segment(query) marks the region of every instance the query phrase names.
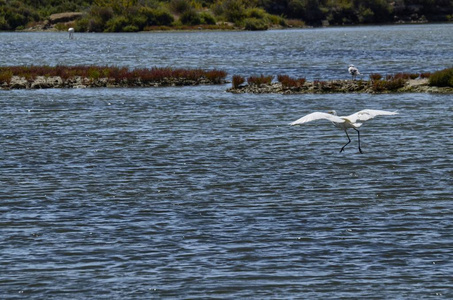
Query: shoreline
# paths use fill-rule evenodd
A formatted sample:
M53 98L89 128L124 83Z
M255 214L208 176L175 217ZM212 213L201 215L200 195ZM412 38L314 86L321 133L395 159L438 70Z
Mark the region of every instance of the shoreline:
M443 24L448 25L453 23L453 22L404 22L384 23L362 24L329 25L325 26L308 26L296 27L292 26L290 27L276 26L270 27L265 30L256 30L259 31L293 30L312 29L323 29L332 28L336 29L341 28L367 27L380 26L406 26L429 25ZM220 26L217 28L212 28L201 26L196 26L197 28L187 26L187 28L176 28L170 27L163 29L161 27L151 30L145 30L134 32L105 32L83 31L75 32L78 33L126 33L153 33L170 32L168 33L177 32L232 32L251 31L240 27L230 26L224 27ZM45 29L38 25L20 30L10 31L0 30L0 32L31 33L35 32L37 33L54 32L67 33L67 30L60 30L54 27L50 27Z

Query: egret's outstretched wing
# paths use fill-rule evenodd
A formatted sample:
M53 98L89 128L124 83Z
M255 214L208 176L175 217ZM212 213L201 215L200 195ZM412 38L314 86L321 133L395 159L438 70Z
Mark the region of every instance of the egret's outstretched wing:
M382 115L395 115L399 113L395 112L380 110L365 109L348 116L344 117L342 117L350 121L351 123L362 122L369 120L377 116Z
M314 112L312 113L307 115L289 124L291 125L291 126L305 123L321 119L325 119L331 121L331 122L342 123L346 121L337 116L328 113L320 112Z

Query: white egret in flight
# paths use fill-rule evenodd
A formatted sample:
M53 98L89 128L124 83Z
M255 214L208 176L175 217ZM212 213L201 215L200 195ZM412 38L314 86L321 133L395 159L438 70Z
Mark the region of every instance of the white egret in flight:
M352 65L349 65L348 71L351 75L352 76L352 80L354 80L357 75L361 75L359 71L355 66L351 64Z
M345 146L349 144L351 140L347 132L347 129L351 128L357 131L358 135L358 148L360 153L363 153L360 146L360 133L357 128L363 124L359 122L364 122L373 118L380 115L395 115L399 113L395 112L387 111L381 110L366 109L355 113L348 116L337 116L336 110L332 110L327 113L323 112L314 112L307 115L289 124L292 126L298 125L317 120L321 119L325 119L331 121L333 125L345 131L348 141L341 149L340 152L344 151Z

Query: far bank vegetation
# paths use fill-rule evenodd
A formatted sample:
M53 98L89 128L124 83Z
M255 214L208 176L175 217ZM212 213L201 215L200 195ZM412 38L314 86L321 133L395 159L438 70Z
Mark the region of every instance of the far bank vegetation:
M417 0L344 0L337 1L325 0L285 0L279 1L257 0L168 0L164 1L152 0L78 0L66 1L44 0L0 0L0 30L24 30L29 28L66 30L72 26L79 32L130 32L154 30L183 29L228 29L265 30L269 28L278 28L312 26L399 23L442 22L453 21L453 2L442 0L421 1ZM51 18L54 14L79 11L79 14L74 14L72 19L61 19Z

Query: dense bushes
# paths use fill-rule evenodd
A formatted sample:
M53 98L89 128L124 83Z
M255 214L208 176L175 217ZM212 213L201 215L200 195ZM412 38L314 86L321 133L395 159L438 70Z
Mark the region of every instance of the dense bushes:
M205 25L215 26L216 22L233 24L233 26L252 30L264 30L272 26L296 26L329 24L333 25L383 23L396 22L453 21L453 2L442 0L421 1L417 0L394 1L380 0L346 0L338 1L316 0L292 0L278 1L256 0L92 0L57 1L53 0L27 0L23 1L13 0L0 0L0 30L15 30L22 29L37 22L46 20L51 14L74 11L87 13L84 18L77 21L76 28L80 31L134 31L151 29L156 26L170 26L177 27Z
M37 11L25 5L20 1L8 1L9 6L5 0L0 0L0 30L8 30L23 29L29 23L39 21L41 17L40 16Z
M130 7L121 11L121 13L117 13L113 7L105 7L93 6L87 15L82 19L76 22L76 30L83 32L89 31L90 32L120 32L141 31L153 26L170 26L174 20L173 16L166 10L161 8L141 7Z
M453 67L449 68L435 72L429 77L429 84L432 86L449 87L453 87Z
M244 20L245 25L244 26L245 30L255 31L262 30L266 30L268 29L268 25L265 21L261 19L252 18L248 18Z
M72 11L82 11L89 7L92 3L92 1L79 0L67 1L42 0L38 1L30 0L21 1L15 0L0 0L0 30L19 30L24 29L28 26L37 22L46 20L51 14Z

